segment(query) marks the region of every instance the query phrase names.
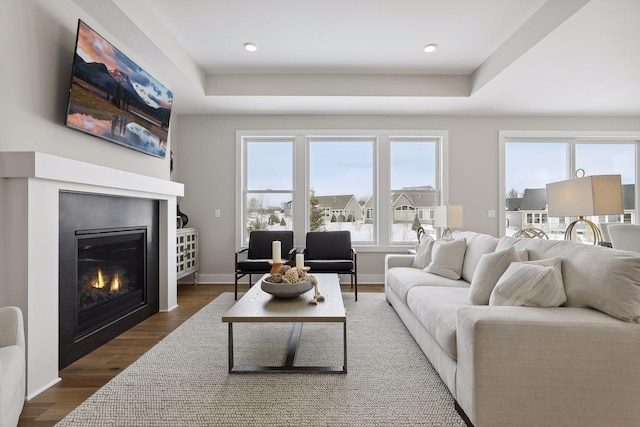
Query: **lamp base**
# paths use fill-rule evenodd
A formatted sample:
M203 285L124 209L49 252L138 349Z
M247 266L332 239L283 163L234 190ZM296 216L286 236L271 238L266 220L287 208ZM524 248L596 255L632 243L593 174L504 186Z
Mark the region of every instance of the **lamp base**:
M581 222L585 223L592 231L594 236L594 240L593 245L600 245L603 240L603 237L601 231L596 224L580 215L578 219L569 224L566 230L564 235L564 239L567 240L572 241L572 233L575 225Z

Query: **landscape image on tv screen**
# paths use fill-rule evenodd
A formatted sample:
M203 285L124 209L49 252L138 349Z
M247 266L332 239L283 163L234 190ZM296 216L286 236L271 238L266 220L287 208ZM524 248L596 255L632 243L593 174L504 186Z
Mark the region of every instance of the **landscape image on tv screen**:
M164 158L166 153L170 116L173 98L172 92L154 79L125 55L80 20L78 26L73 72L66 122L67 126L151 155Z

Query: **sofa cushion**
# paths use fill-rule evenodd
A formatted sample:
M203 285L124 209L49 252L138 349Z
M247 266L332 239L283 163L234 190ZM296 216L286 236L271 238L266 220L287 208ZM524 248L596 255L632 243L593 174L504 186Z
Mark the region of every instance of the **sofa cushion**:
M502 237L497 247L497 251L513 245L518 249L527 249L531 260L559 256L562 260L562 274L565 292L567 297L566 306L589 306L622 320L640 323L640 254L598 246L586 245L564 240L549 240Z
M446 240L439 240L433 243L432 258L431 263L423 271L454 280L460 279L466 246L465 238L460 239Z
M565 294L560 273L561 260L557 257L551 260L527 262L517 262L511 263L496 285L490 297L489 305L504 305L538 307L557 307L563 304L566 300Z
M485 234L469 231L456 231L452 234L454 238L464 238L466 242L466 246L465 257L463 263L461 276L464 281L471 282L477 265L481 256L487 253L494 252L499 241L498 238Z
M431 261L431 256L433 244L435 240L430 235L424 234L421 239L416 249L416 254L413 262L412 267L417 268L423 269L427 267Z
M503 274L512 262L518 262L520 259L515 248L511 247L503 250L485 254L481 256L474 273L469 292L469 297L471 302L476 305L488 305L492 293L496 285Z
M409 267L395 267L388 270L387 277L387 281L386 285L400 298L403 303L407 304L407 294L411 288L418 286L460 287L467 289L469 284L461 280L453 280L427 273L422 270Z
M422 287L414 287L409 292L407 298L409 308L423 326L449 356L457 361L457 350L456 346L457 334L457 309L471 305L468 296L468 290L464 288Z

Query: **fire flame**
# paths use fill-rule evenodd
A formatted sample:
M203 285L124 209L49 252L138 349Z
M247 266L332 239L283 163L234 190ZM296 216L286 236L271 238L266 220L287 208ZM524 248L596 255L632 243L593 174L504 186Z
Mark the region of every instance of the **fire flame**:
M117 273L115 274L110 286L110 292L115 292L119 291L120 287L120 280L118 275Z
M97 282L94 283L93 287L96 288L101 289L105 287L105 284L103 278L101 269L98 269L98 277Z

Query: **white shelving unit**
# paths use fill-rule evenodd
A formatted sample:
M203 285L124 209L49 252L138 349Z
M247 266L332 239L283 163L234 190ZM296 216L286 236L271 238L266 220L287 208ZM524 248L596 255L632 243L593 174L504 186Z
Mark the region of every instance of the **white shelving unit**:
M195 228L184 228L176 230L177 238L177 263L177 279L193 274L193 283L197 285L198 255L198 230Z

